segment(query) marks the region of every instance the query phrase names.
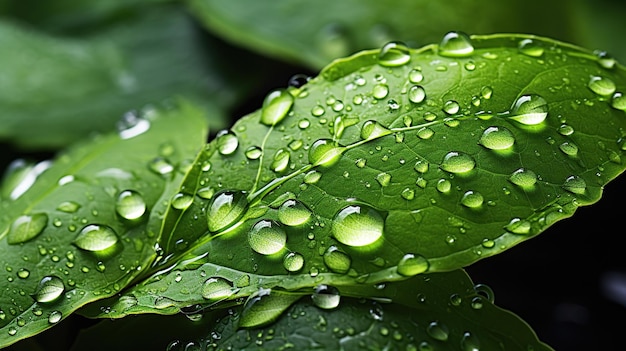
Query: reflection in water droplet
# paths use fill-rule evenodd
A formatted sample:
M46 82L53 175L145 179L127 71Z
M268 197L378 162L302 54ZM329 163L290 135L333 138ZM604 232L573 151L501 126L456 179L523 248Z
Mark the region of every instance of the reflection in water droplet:
M42 233L47 225L48 217L46 213L35 213L30 215L24 215L20 216L13 221L7 235L7 240L8 244L19 244L33 239Z
M346 253L340 250L335 246L330 246L326 251L323 256L323 260L327 267L333 272L342 274L347 273L350 268L351 264L351 260L350 256Z
M203 282L201 293L204 299L211 300L219 300L227 298L234 293L233 287L233 283L225 278L219 277L212 277Z
M309 162L314 166L330 167L336 163L341 157L342 152L345 150L345 147L340 146L335 142L329 139L319 139L313 143L309 151Z
M114 230L109 226L98 224L89 224L81 229L81 230L72 243L81 249L89 251L100 251L108 249L114 246L117 242L118 238Z
M56 276L45 276L40 281L32 296L37 302L42 303L49 303L57 300L65 291L65 287L62 279Z
M239 141L236 135L232 132L228 130L223 130L217 133L215 141L217 145L218 152L223 155L231 155L238 149Z
M529 125L535 125L544 121L548 114L548 105L546 100L541 96L534 94L527 95L524 95L518 98L514 103L511 109L510 115L508 117L522 124Z
M286 233L278 223L270 220L260 220L251 228L248 234L248 242L252 249L259 254L268 255L275 254L285 248L287 238Z
M397 273L403 276L408 277L423 273L427 271L429 267L429 263L427 259L423 256L409 253L409 254L404 255L397 265Z
M335 215L332 224L332 232L334 237L340 242L346 245L353 246L365 246L373 243L379 239L382 235L384 226L384 221L382 217L377 211L370 207L363 205L351 205L344 208Z
M123 218L129 220L135 220L143 216L146 210L146 204L143 198L140 194L133 190L123 190L118 196L116 202L115 208L117 213Z
M304 264L304 256L298 253L294 252L289 252L283 259L283 265L286 270L290 272L295 272L299 271L303 268Z
M312 215L311 211L302 203L299 201L290 199L286 201L282 204L278 210L278 218L281 223L290 226L299 226L308 222Z
M616 86L614 82L608 78L604 77L596 76L592 76L588 83L588 88L596 94L602 96L608 96L612 94L616 91Z
M448 172L455 173L463 173L471 171L475 168L475 162L473 158L469 155L461 152L452 151L445 155L440 166L443 170Z
M240 219L248 209L248 201L245 192L240 191L222 190L214 195L209 205L207 212L208 229L212 232L216 232L225 229Z
M448 32L443 38L439 45L439 49L438 54L442 56L451 57L465 57L470 55L474 52L474 48L468 35L462 32Z
M514 145L515 139L512 133L507 129L503 127L493 126L486 129L481 136L479 140L480 144L489 149L496 150L504 150L509 148Z
M586 189L586 183L584 179L578 176L574 175L567 177L562 187L566 190L574 194L576 194L581 195L585 193Z
M313 292L312 299L313 303L318 307L322 309L334 309L339 305L340 299L339 291L334 287L322 284L315 287L314 294Z
M382 66L392 67L401 66L409 62L411 58L409 49L404 43L398 42L389 42L382 47L378 57L378 63Z

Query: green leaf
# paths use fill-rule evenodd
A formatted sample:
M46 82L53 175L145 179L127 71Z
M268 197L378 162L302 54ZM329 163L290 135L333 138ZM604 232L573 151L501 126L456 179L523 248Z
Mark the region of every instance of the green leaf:
M84 304L116 294L148 267L156 256L154 247L160 233L163 211L174 191L179 188L188 163L193 161L186 158L196 153L206 140L206 124L203 110L187 102L181 101L174 107L146 110L132 125L116 134L102 135L74 147L59 156L46 169L35 174L36 180L32 184L27 176L25 185L2 202L2 216L0 220L0 251L3 261L2 295L0 299L0 348L38 333L56 324Z
M416 47L438 40L442 33L453 28L470 33L519 32L530 32L572 41L569 17L563 15L563 8L571 5L564 2L543 2L513 1L493 3L460 0L440 2L404 0L391 4L374 0L323 1L277 0L268 3L254 1L201 0L186 0L191 10L207 27L235 43L272 56L304 64L317 70L332 60L365 49L379 47L390 40L402 40Z
M214 128L224 127L223 109L230 107L236 96L235 91L245 91L246 84L237 89L230 84L220 60L211 53L221 50L218 43L200 38L191 19L177 5L159 5L145 8L122 17L82 38L57 37L5 20L0 23L0 45L4 48L0 57L3 63L0 69L0 106L3 112L0 118L0 137L28 148L52 148L67 145L89 133L109 131L124 113L179 96L195 101L209 111L206 117Z

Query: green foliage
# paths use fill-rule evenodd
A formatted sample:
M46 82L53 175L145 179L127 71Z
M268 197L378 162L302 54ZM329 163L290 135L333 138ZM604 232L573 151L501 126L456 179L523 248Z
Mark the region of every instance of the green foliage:
M0 137L29 150L67 146L51 161L16 160L8 167L0 188L0 251L4 268L0 286L0 347L27 345L46 329L58 330L63 319L88 317L103 320L77 336L72 348L120 347L123 341L109 337L114 324L133 328L132 337L151 341L151 347L175 350L203 345L208 349L463 349L550 350L519 317L495 306L492 289L472 282L463 268L532 238L583 206L599 201L604 186L624 171L626 124L626 70L610 56L551 39L523 34L473 35L453 31L436 40L454 24L472 33L524 29L527 6L480 4L460 0L455 8L416 2L399 5L404 11L374 2L311 5L280 1L269 4L189 0L186 8L208 28L261 53L319 68L334 58L360 51L326 65L314 79L295 75L287 87L270 90L259 108L225 129L224 115L271 71L263 58L239 68L238 51L213 38L204 37L181 5L162 1L96 2L90 10L72 1L49 2L40 11L65 14L65 18L42 16L14 4L0 7L31 25L0 19L0 43L24 56L9 54L0 70ZM494 18L506 8L520 15L513 21L464 22L467 12ZM437 28L427 16L412 21L422 11L442 20ZM217 130L207 143L208 125ZM343 16L354 7L361 13ZM91 138L73 142L87 133ZM195 340L186 346L179 340Z

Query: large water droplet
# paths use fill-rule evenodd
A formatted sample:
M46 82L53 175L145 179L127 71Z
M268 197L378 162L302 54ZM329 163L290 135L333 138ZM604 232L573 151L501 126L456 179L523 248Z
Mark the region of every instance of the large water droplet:
M179 210L186 210L193 202L193 196L189 194L181 192L174 195L171 200L171 206L176 209Z
M274 254L285 248L287 236L285 232L278 223L270 220L260 220L251 228L248 234L248 243L255 252L265 255L269 255Z
M256 160L260 158L263 154L263 152L261 148L257 146L250 146L250 147L246 149L245 154L246 158L248 158L250 160Z
M375 179L382 187L385 187L389 185L391 181L391 175L388 173L383 172L378 174Z
M418 85L415 85L410 88L409 87L408 95L409 101L410 101L414 103L420 103L424 101L426 97L426 93L424 88L423 87Z
M469 208L478 208L482 206L484 200L483 195L478 192L474 191L469 191L465 192L461 199L461 204Z
M462 337L461 340L461 347L462 351L480 351L480 343L478 338L473 334L469 332L465 332Z
M81 230L72 243L81 249L89 251L100 251L108 249L115 245L118 240L118 238L114 230L109 226L98 224L90 224L81 229Z
M350 268L351 264L351 260L350 256L346 253L342 251L335 246L330 246L325 252L323 256L323 260L327 267L333 272L342 274L347 273Z
M140 194L133 190L125 190L120 193L117 198L115 208L117 213L123 218L129 220L135 220L143 216L146 210L146 204L143 198Z
M443 38L439 45L439 55L449 57L463 57L471 55L474 51L474 48L468 35L462 32L448 32Z
M508 117L522 124L529 125L535 125L544 121L548 114L548 105L546 100L539 95L533 94L525 95L518 98L514 103L511 109L510 115Z
M324 309L331 309L335 308L339 305L340 299L340 295L338 289L334 287L322 284L315 287L314 294L313 292L312 299L313 303L318 307Z
M273 171L279 173L286 171L288 168L291 157L291 154L288 149L284 148L279 148L274 155L270 168Z
M529 189L533 187L536 183L537 179L537 175L532 171L524 168L520 168L514 172L510 175L509 179L512 183L521 187L525 189Z
M54 310L53 312L52 310L48 316L48 323L51 324L55 324L61 321L63 315L61 314L63 313L57 310Z
M270 126L278 124L286 117L294 102L294 98L290 93L282 89L275 90L267 95L262 105L260 121L264 124Z
M239 141L237 137L232 131L227 130L223 130L218 132L216 136L216 141L218 152L223 155L231 155L238 149Z
M32 296L37 302L42 303L49 303L57 300L65 291L65 287L62 279L56 276L45 276L40 281Z
M378 138L383 136L391 134L391 131L378 122L373 120L369 120L365 122L361 128L361 138L367 140Z
M309 162L314 166L329 167L335 164L340 159L345 147L340 146L335 142L329 139L319 139L313 143L309 151Z
M378 240L382 236L384 225L384 220L380 214L372 208L364 205L351 205L344 208L335 215L332 224L332 232L334 237L340 242L346 245L353 246L363 246L371 244Z
M283 265L286 270L290 272L296 272L302 269L304 265L304 256L298 253L294 252L289 252L283 259Z
M452 186L450 181L446 179L441 179L437 182L436 187L436 189L441 193L445 193L443 194L450 192Z
M496 150L504 150L509 148L514 145L515 139L512 133L507 129L503 127L493 126L486 129L481 136L479 140L480 144L489 149Z
M248 207L248 201L245 192L239 191L222 190L214 195L210 204L209 205L207 213L208 229L212 232L216 232L226 228L240 219L246 211Z
M455 173L463 173L471 171L475 168L475 162L473 158L469 155L462 152L451 151L445 155L440 166L443 170L448 172Z
M596 76L592 76L589 81L588 84L589 89L598 95L603 96L609 96L616 91L616 86L614 82L608 78L604 77Z
M460 108L460 106L457 101L451 100L450 100L445 102L443 107L442 109L445 113L449 115L453 115L459 112Z
M19 244L33 239L43 232L44 228L47 226L48 218L47 214L43 213L35 213L30 215L23 215L19 217L13 222L7 235L7 240L8 244Z
M201 294L203 298L209 300L219 300L227 298L234 293L233 287L233 283L225 278L219 277L212 277L203 282Z
M379 99L384 99L389 93L389 89L388 85L384 84L378 84L373 87L372 92L372 96L376 99L381 100Z
M520 41L518 47L519 52L525 55L533 57L538 57L542 56L544 52L544 48L538 43L531 39L527 38Z
M559 145L559 149L564 153L569 156L576 156L578 152L578 146L575 144L571 142L563 142L563 143Z
M532 228L531 223L530 221L518 218L513 218L504 228L508 231L515 234L525 235L529 234Z
M382 66L392 67L401 66L409 62L411 58L409 49L404 43L398 42L389 42L383 46L379 54L378 59L378 63Z
M403 276L409 277L415 275L420 274L428 270L429 266L428 260L424 256L409 253L403 256L399 262L397 266L397 273Z
M306 223L311 218L312 214L310 210L302 203L299 201L290 199L286 201L282 204L278 210L278 218L280 222L286 225L291 226L299 226Z
M626 111L626 96L624 95L620 92L617 92L611 96L611 106L616 109L624 111Z
M447 340L449 335L449 331L448 327L444 324L438 321L433 321L427 326L426 331L428 335L437 340L441 341L445 341Z
M584 179L578 176L574 175L567 177L562 187L564 187L562 188L574 194L576 194L581 195L585 193L586 189L586 183Z

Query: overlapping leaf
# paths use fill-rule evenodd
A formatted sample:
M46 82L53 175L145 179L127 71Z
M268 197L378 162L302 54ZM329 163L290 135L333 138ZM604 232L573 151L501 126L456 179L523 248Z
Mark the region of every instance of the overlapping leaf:
M10 196L1 202L2 214L0 221L0 247L3 277L0 300L0 346L5 346L38 333L56 324L84 304L116 294L148 267L156 256L154 246L160 233L163 213L173 193L168 193L169 188L178 189L191 156L201 148L206 138L206 120L203 109L182 101L177 107L145 110L142 115L126 118L127 127L116 134L99 136L90 142L78 145L59 156L47 169L34 169L33 173L15 172L8 176L22 179L12 191L3 191Z

